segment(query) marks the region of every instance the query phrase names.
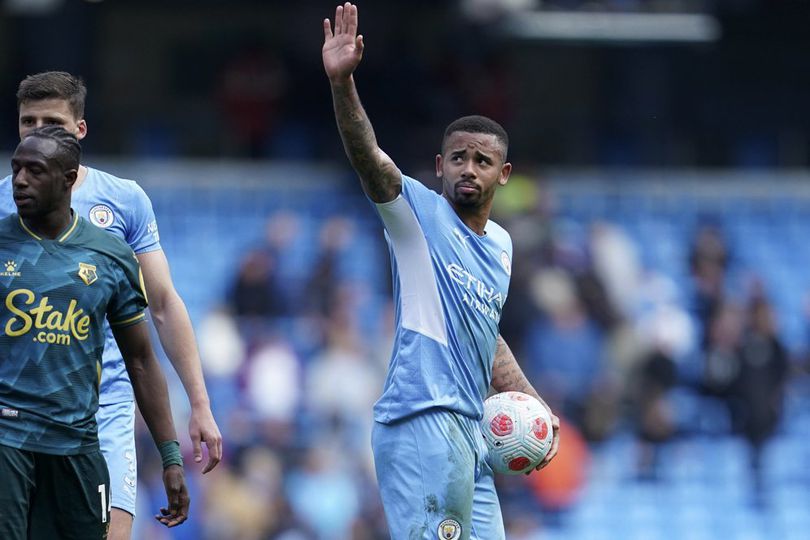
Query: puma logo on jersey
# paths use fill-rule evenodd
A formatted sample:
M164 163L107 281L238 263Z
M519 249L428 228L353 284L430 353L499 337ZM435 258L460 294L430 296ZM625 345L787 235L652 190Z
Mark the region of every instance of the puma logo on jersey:
M468 237L469 239L469 235L464 235L457 227L453 229L453 233L464 247L466 248L467 246L466 241Z

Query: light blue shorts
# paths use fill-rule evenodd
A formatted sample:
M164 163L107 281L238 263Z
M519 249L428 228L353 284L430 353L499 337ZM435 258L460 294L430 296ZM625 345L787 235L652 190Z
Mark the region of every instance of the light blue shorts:
M495 486L493 473L486 461L486 449L477 421L443 409L433 409L391 424L375 423L372 434L372 442L377 478L391 538L397 540L503 540L505 536L503 521Z
M134 433L135 407L134 400L119 403L104 405L100 405L96 417L98 423L100 448L107 463L110 478L111 496L111 506L125 511L135 516L135 503L137 491L137 463Z

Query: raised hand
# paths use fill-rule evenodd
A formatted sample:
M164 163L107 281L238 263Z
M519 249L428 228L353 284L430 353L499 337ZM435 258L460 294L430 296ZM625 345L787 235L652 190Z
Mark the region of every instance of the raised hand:
M337 5L334 24L334 34L329 19L324 19L323 23L324 35L324 44L322 50L323 63L327 75L331 81L338 81L350 77L361 61L364 47L362 35L357 35L358 21L358 10L356 5L347 2L343 5Z

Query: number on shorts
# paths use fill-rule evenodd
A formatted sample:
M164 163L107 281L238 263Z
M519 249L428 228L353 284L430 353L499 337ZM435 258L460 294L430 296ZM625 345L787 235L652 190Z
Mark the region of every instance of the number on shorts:
M98 486L98 491L100 495L101 503L101 520L103 524L107 522L108 515L111 510L111 498L108 498L107 493L107 487L104 483Z

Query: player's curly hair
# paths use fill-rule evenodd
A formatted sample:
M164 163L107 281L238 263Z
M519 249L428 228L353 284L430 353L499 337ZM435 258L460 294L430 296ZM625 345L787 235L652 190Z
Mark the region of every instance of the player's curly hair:
M479 115L471 115L459 118L450 123L445 130L442 142L442 151L444 151L447 140L452 133L458 132L494 134L503 147L503 157L505 162L508 149L509 141L508 135L505 129L497 122L487 117Z
M58 161L65 171L73 169L78 170L81 157L81 145L77 137L65 129L61 126L53 125L46 125L32 130L25 135L24 139L34 137L53 140L57 143L57 151L53 157Z
M31 101L39 101L47 99L59 99L67 101L71 111L76 119L83 119L87 89L82 78L63 71L47 71L28 76L20 82L17 93L17 101L18 109L24 103Z

